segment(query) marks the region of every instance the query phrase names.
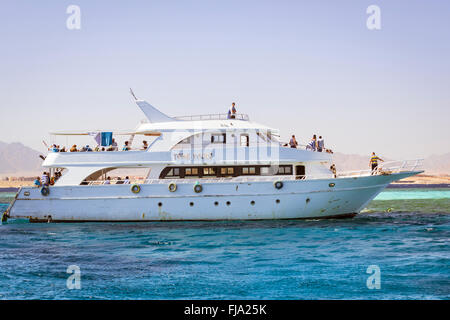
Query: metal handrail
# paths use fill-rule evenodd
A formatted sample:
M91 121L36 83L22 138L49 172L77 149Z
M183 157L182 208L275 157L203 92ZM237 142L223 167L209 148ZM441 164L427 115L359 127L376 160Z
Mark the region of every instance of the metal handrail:
M198 178L159 179L150 179L140 178L130 180L130 184L168 184L172 183L183 184L195 183L198 181L205 183L236 182L248 182L271 181L282 181L305 180L330 179L334 179L334 175L331 171L327 173L308 175L286 175L264 176L250 176L228 177ZM342 178L371 176L372 175L386 175L396 173L415 171L423 165L423 159L419 159L415 160L393 161L386 162L374 172L370 169L353 171L337 172L336 179ZM103 185L106 180L97 180L95 181L89 181L87 185ZM111 180L111 185L117 184L117 182L124 182L124 180Z
M225 114L220 113L216 114L205 114L201 115L183 116L179 116L173 117L174 119L179 120L187 121L202 120L225 120L229 119L227 113ZM246 114L241 114L238 113L234 114L234 119L231 120L238 120L249 121L249 116Z

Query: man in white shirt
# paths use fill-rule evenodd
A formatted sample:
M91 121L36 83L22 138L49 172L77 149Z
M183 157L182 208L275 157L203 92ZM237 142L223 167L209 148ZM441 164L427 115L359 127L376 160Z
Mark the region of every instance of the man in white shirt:
M321 152L324 150L324 140L321 135L320 137L319 135L319 138L317 142L318 150L316 151Z

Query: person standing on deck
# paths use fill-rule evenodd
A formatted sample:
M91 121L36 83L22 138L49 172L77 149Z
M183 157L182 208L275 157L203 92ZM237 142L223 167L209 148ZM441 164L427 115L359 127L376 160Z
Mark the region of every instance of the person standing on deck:
M237 113L235 106L235 102L233 102L228 112L228 119L235 119L236 111Z
M298 142L296 140L295 135L292 135L291 140L290 138L289 144L291 148L297 148L298 146Z
M376 174L376 172L378 168L378 161L384 162L382 161L385 161L377 156L376 156L375 152L372 152L372 155L370 159L369 165L369 167L370 165L372 170L371 175Z
M47 172L43 172L43 174L41 178L41 185L44 186L49 186L50 180L49 176Z
M321 135L320 137L319 135L319 138L317 142L317 150L318 152L322 152L324 149L324 140Z

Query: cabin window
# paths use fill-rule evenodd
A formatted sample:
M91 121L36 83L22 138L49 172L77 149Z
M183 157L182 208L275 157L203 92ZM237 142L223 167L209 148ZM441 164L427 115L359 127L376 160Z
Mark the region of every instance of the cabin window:
M199 169L197 168L185 168L185 176L198 176L199 173Z
M295 175L299 177L304 177L305 175L305 166L301 165L299 165L295 167Z
M203 175L212 176L210 175L215 175L216 173L216 172L215 168L203 168Z
M247 134L241 134L240 139L240 145L243 147L249 147L249 135Z
M221 175L234 175L234 171L235 172L233 167L222 167L220 171Z
M212 134L211 137L211 143L226 143L226 133L223 133L219 134Z
M247 166L207 167L168 167L163 170L160 176L160 179L167 178L201 177L218 177L255 175L273 175L274 173L273 169L278 168L278 171L274 171L276 175L293 175L293 169L292 165L281 165L277 167L263 166ZM296 166L295 169L296 175L304 175L304 166Z
M292 166L288 165L283 165L285 166L279 166L278 173L278 175L291 175L292 173Z
M257 173L256 167L242 167L242 175L256 175Z

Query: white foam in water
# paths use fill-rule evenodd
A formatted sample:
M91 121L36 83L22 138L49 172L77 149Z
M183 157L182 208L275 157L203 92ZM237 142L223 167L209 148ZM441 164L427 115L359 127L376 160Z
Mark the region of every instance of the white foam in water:
M401 200L424 199L450 199L450 190L397 190L393 191L385 191L379 194L374 200Z

